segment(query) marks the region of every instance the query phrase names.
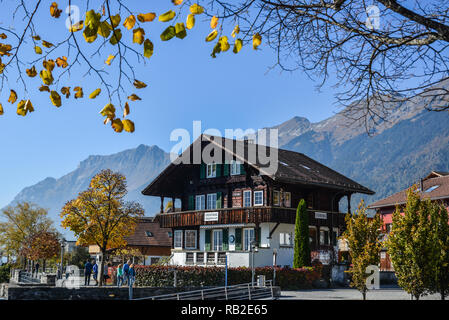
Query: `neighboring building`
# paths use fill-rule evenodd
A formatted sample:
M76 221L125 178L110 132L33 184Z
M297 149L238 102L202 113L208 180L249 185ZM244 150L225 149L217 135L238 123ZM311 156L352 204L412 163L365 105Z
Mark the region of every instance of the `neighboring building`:
M161 258L170 256L172 243L172 230L169 228L161 228L158 220L158 216L154 217L146 217L140 218L132 235L127 238L127 248L132 249L137 249L145 259L142 261L135 261L135 263L140 263L146 265L157 264ZM100 252L98 245L89 245L89 253L94 256L99 260L98 256ZM113 256L113 250L110 250ZM117 263L122 262L118 260Z
M293 265L293 244L296 209L301 198L306 200L310 219L310 238L313 257L327 263L335 252L338 237L345 228L344 213L339 213L339 202L345 196L350 210L350 198L353 193L375 194L374 192L344 176L300 153L279 149L267 148L271 154L278 152L278 170L273 174L268 174L265 166L256 161L248 161L248 151L252 148L258 149L262 147L246 141L239 141L203 135L182 153L178 159L190 159L189 163L171 164L147 187L141 192L145 195L161 197L161 212L158 217L161 227L173 229L172 258L170 263L178 265L224 265L226 256L230 267L251 265L250 247L253 240L257 245L258 251L254 256L254 266L271 266L276 253L276 265ZM224 158L228 158L226 164L214 163L201 163L193 164L194 152L203 152L206 147L211 154L217 152ZM181 205L170 213L163 213L165 198ZM234 151L242 147L245 156L237 155Z
M64 253L70 253L74 252L77 246L76 243L76 241L72 240L66 240L64 243Z
M449 206L449 172L433 171L428 175L419 181L418 186L418 190L422 199L429 199L433 201L442 201L447 206ZM375 209L377 214L380 214L383 220L383 225L382 229L386 236L387 236L391 229L392 223L392 216L397 206L404 207L407 200L407 188L390 196L372 203L369 207L371 209ZM382 271L392 271L394 270L385 248L381 251L381 261L380 266Z

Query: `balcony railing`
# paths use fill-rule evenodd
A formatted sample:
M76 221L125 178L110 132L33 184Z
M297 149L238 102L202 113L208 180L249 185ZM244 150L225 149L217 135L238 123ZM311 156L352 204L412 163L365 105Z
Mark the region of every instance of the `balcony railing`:
M255 206L257 207L237 208L225 208L209 210L201 210L185 211L162 214L158 217L162 228L170 228L184 226L194 226L214 224L258 223L269 222L274 222L294 224L296 217L296 208L264 206ZM309 210L309 223L312 225L318 224L323 225L333 225L335 226L344 224L344 213L334 212L319 210ZM218 218L214 221L205 221L205 215L209 212L218 212ZM315 211L327 214L327 219L317 219L315 216Z

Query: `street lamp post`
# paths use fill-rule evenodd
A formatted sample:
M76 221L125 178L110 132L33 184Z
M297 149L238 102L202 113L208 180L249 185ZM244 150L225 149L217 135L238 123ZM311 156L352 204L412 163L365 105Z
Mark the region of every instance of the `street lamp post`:
M273 282L272 284L274 287L275 283L276 275L277 255L277 248L273 248Z
M66 241L65 238L62 238L61 241L61 249L60 270L60 274L59 279L62 279L63 275L62 277L63 271L63 256L64 252L65 242Z
M253 240L250 244L251 259L252 277L252 281L251 283L254 288L255 277L255 273L254 258L254 253L258 251L257 246L256 247L257 242Z

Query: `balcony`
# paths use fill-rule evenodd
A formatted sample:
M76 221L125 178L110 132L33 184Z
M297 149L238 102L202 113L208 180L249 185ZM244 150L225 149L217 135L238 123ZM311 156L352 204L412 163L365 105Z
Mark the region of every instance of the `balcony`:
M169 228L206 225L221 224L254 223L272 222L294 224L296 217L296 209L283 207L257 206L256 207L234 208L227 208L208 210L201 210L185 211L169 213L165 213L158 216L162 228ZM319 210L309 210L309 223L312 225L344 225L344 213ZM218 213L218 217L212 221L205 221L205 215L209 212L214 212ZM322 218L317 218L314 212L320 212ZM325 219L322 215L326 215Z

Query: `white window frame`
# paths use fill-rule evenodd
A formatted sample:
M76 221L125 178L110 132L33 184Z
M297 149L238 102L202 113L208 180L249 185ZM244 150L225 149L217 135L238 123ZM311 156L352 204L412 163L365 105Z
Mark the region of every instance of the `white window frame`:
M174 248L176 249L183 248L183 230L175 230L173 234L174 239L173 237ZM180 246L177 245L177 238L180 234Z
M241 163L239 161L233 160L232 159L230 166L230 174L233 175L240 175L241 173Z
M185 249L197 249L197 230L185 230ZM190 232L194 233L194 246L187 246L188 242L187 235L187 233L191 233Z
M218 166L214 163L209 163L211 164L207 164L206 169L206 174L207 178L215 178L216 176L216 171L217 167L215 166ZM209 168L211 168L210 172L209 173Z
M243 232L243 247L243 251L250 251L251 241L254 240L255 240L255 229L253 228L244 228L242 234ZM249 239L247 241L246 237L248 231L248 235ZM252 232L252 238L251 235L251 230Z
M291 247L293 243L292 238L292 233L287 232L283 232L281 233L280 234L280 246L289 247Z
M210 193L212 194L207 194L207 201L206 206L207 210L210 210L217 209L217 193ZM210 198L214 197L215 200L211 202L210 203ZM213 204L211 207L210 204Z
M204 194L202 195L196 195L195 200L195 210L205 210L206 206L205 200L205 196ZM200 203L200 207L199 205Z
M320 227L319 241L319 245L329 245L331 242L330 236L331 238L330 232L328 227ZM328 233L328 243L323 243L325 242L325 238L323 235L323 242L322 244L321 237L321 232L325 232L327 231Z
M253 199L254 206L263 206L264 202L264 192L263 190L260 190L252 192L254 193L254 201ZM256 196L257 194L261 194L261 203L257 203L256 200Z
M242 206L245 207L251 207L252 203L252 193L251 195L252 191L250 190L244 190L242 194L243 196ZM246 205L245 199L245 194L248 194L249 192L249 205Z
M280 192L278 191L273 191L273 205L275 206L279 206L280 204ZM277 194L277 203L275 200L275 194Z
M284 206L287 207L291 207L291 192L285 192L284 195ZM287 204L286 195L288 195L288 202Z
M212 250L215 251L223 251L223 229L213 229L212 232ZM219 237L221 243L216 247L217 244L215 238L215 234L217 233L221 233L221 237Z

